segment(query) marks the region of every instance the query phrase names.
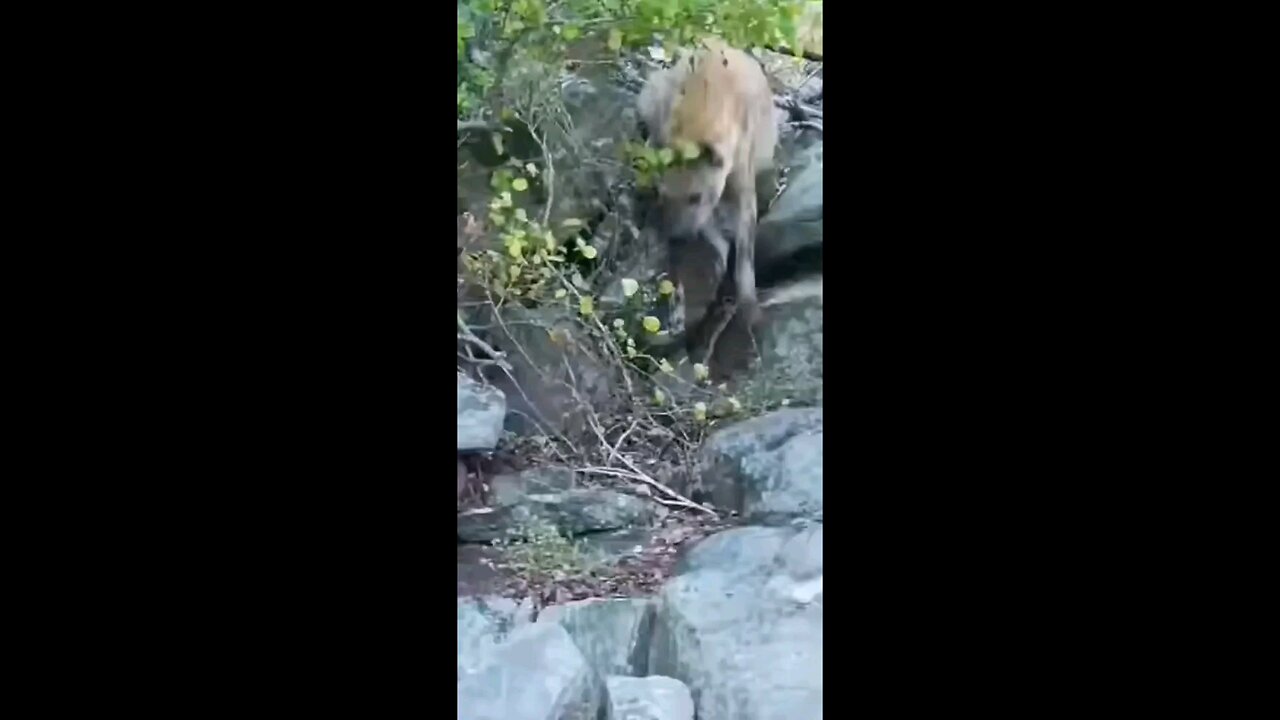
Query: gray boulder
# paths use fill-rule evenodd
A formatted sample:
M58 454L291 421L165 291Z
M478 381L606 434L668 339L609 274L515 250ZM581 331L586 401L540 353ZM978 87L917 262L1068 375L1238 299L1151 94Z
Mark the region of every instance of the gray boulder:
M496 597L459 598L457 602L457 667L458 679L480 667L484 657L503 641L509 632L516 627L528 623L532 614L532 603L528 601L519 605L511 599Z
M799 404L823 404L823 302L820 276L804 288L793 286L793 290L805 292L809 294L794 300L771 305L765 309L765 321L758 332L758 345L760 352L760 364L755 374L746 380L752 397L771 403L786 402ZM815 283L817 295L813 295Z
M823 93L823 82L822 73L819 72L802 85L798 91L798 97L802 102L811 103L821 100Z
M550 525L566 536L648 525L666 512L665 508L641 498L609 490L585 489L572 489L567 491L524 494L514 497L506 496L507 504L466 510L457 515L457 536L465 542L485 542L524 536L524 531L532 527Z
M775 570L765 585L766 595L775 603L802 606L812 604L821 609L823 602L823 542L822 523L816 523L803 528L784 545L775 559Z
M699 720L821 720L823 700L822 680L821 525L805 529L747 527L724 532L694 547L684 566L685 572L668 582L659 598L649 672L679 679L691 688Z
M761 297L764 304L765 321L757 333L760 356L759 368L748 382L753 396L767 402L789 401L804 404L822 402L823 350L822 244L823 232L823 189L822 146L820 142L799 153L792 168L788 186L760 224L757 242L757 276L761 283Z
M573 122L571 136L556 139L594 157L615 157L623 144L636 133L635 95L630 89L615 82L604 67L584 66L577 73L562 79L562 99ZM608 197L619 181L620 169L615 163L578 163L581 157L564 152L556 160L556 204L551 220L556 223L567 217L586 218L601 207L600 198Z
M511 505L526 501L529 496L571 490L577 486L575 475L572 469L563 467L549 466L542 466L515 473L497 475L489 480L490 490L493 502L498 505Z
M563 627L555 623L534 623L516 628L503 643L486 653L480 666L459 679L457 687L457 716L459 720L596 720L603 703L604 683L587 662Z
M767 274L769 267L808 249L821 248L823 237L823 151L821 142L817 142L798 153L793 160L786 188L770 208L758 227L756 245L756 262L759 275Z
M767 572L778 555L796 533L792 527L751 527L717 533L706 538L698 543L677 562L675 569L677 576L717 570L723 568L737 568L747 575L755 575Z
M507 429L522 435L532 435L559 430L572 435L585 429L585 420L578 403L568 385L576 386L583 400L596 405L608 398L613 386L608 365L596 360L580 347L591 347L584 330L575 319L576 313L551 305L530 309L509 304L501 314L510 337L504 332L496 333L493 339L496 348L506 353L506 359L511 364L514 381L504 373L493 376L493 384L504 391L512 411L507 418ZM477 324L495 324L496 320L489 311L477 314Z
M787 577L800 581L806 581L821 577L823 570L823 526L820 522L807 525L799 532L790 538L778 553L776 561L778 567L784 571Z
M541 613L537 622L556 622L564 627L592 666L602 675L643 676L647 674L649 644L653 615L653 601L646 599L589 599L549 607Z
M457 376L457 451L487 451L495 448L501 436L506 410L506 400L504 394L498 389L481 384L460 373Z
M712 434L700 452L701 485L716 506L735 510L749 522L761 524L783 524L798 519L821 519L823 510L822 407L799 409L783 409L729 426Z
M606 679L608 697L607 708L607 720L694 720L693 702L688 688L678 680L662 676L636 677L613 676Z

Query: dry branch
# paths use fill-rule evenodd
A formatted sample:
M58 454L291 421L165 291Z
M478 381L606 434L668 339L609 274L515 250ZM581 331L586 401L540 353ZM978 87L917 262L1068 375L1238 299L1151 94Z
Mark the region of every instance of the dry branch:
M477 347L490 356L492 362L505 370L510 370L510 366L505 360L505 353L497 350L476 336L474 334L467 325L460 314L457 314L458 338Z
M712 517L718 519L718 514L710 508L695 502L657 481L641 471L630 472L606 467L588 467L575 470L578 472L599 474L629 479L638 480L667 494L672 499L665 501L659 498L654 499L665 504L692 508L708 514ZM630 462L623 458L629 466Z
M763 48L779 54L794 57L796 56L794 51L782 45L762 45ZM823 62L823 55L807 50L800 54L806 59L815 62Z

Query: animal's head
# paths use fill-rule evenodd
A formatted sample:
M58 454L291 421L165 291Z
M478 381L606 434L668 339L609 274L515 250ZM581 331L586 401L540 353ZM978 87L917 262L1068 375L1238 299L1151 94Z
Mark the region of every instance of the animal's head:
M687 72L674 90L663 140L673 147L680 162L665 172L658 185L663 230L673 239L691 237L708 221L719 203L738 151L744 127L741 102L734 91L733 72L720 46L709 46L688 62Z
M726 56L727 46L708 41L696 54L683 57L675 66L652 77L640 99L641 116L651 132L650 141L674 149L678 164L666 169L657 185L659 200L657 209L660 229L671 240L690 239L709 221L724 192L727 180L738 155L745 126L743 103L735 89L737 69Z
M659 202L658 207L660 228L667 237L674 239L691 238L709 221L724 192L730 167L724 148L711 145L698 146L698 156L670 168L664 173L658 183Z

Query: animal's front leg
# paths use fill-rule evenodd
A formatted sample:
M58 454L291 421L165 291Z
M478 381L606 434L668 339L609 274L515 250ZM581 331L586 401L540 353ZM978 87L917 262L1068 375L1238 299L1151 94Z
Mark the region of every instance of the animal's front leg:
M707 241L715 251L715 257L714 274L718 280L725 273L730 253L730 243L721 232L715 217L713 216L712 220L701 229L699 235Z
M730 249L729 240L710 222L694 239L672 243L670 274L678 289L683 310L685 332L693 331L695 335L715 297L725 272Z
M736 266L737 238L727 239L721 231L722 223L726 224L731 232L736 232L735 217L731 214L726 218L718 210L715 218L704 227L702 233L716 250L716 270L714 292L714 300L708 309L702 335L704 350L703 362L709 364L718 339L735 316L737 309L737 293L736 270L729 266L730 255L734 253ZM730 294L725 295L726 279L728 287L733 289ZM735 206L731 205L728 209L732 212L736 212Z

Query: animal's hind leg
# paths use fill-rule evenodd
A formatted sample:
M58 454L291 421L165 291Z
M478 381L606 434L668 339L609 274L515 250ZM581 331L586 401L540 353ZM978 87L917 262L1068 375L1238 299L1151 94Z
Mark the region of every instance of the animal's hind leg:
M754 183L749 167L733 174L735 185L735 193L734 261L733 276L736 303L740 312L745 312L744 319L748 326L755 324L759 317L755 271L754 252L757 204Z
M758 300L755 273L755 241L758 208L756 192L755 175L748 161L730 176L733 184L734 218L733 255L734 263L732 272L734 303L733 318L750 343L750 353L759 358L760 352L754 330L763 318Z

